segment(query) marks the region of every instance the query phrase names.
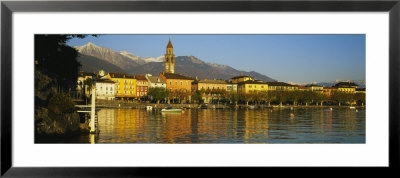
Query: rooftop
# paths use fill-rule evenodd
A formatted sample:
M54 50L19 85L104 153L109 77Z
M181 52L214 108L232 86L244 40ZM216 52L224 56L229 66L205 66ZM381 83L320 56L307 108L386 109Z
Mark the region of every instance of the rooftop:
M270 86L293 86L295 85L288 84L288 83L273 81L275 82L265 82Z
M132 75L132 77L138 80L146 80L147 81L146 77L143 75Z
M115 78L135 78L132 76L128 75L124 73L115 72L111 72L109 73L110 77Z
M96 83L116 83L114 81L107 79L96 79Z
M253 81L250 80L241 82L237 83L240 85L241 84L268 84L266 83L265 83L261 81L262 82L258 81Z
M165 84L164 80L161 79L161 77L153 76L147 76L148 80L149 78L150 83L161 83Z
M170 39L167 46L167 48L173 48L171 41Z
M239 76L236 76L231 79L236 79L246 77L248 77L253 78L250 76L243 75Z
M355 87L359 86L357 85L353 82L340 82L335 85L333 86L338 87Z
M169 73L162 72L161 75L165 76L166 79L175 79L190 80L194 80L194 78L182 75L181 74Z
M202 80L198 80L193 83L206 83L221 84L225 84L228 83L224 80L220 80L214 79L215 80L205 79L200 79Z

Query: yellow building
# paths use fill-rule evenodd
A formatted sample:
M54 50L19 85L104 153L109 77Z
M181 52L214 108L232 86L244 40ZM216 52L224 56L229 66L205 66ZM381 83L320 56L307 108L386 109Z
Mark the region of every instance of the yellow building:
M354 84L356 83L350 82L340 82L338 83L333 87L337 88L337 91L342 92L351 93L355 93L358 86L359 85Z
M304 86L310 89L309 90L314 92L318 92L322 93L323 91L323 86L315 85L316 84L312 84Z
M232 78L232 83L238 83L248 81L254 81L254 79L252 77L248 76L240 75L242 76L237 76Z
M191 91L192 83L194 80L194 78L185 76L180 74L168 73L164 72L160 73L160 78L165 81L167 90L173 98L181 98L184 100L190 100Z
M200 90L204 91L203 98L204 103L209 103L213 101L213 100L217 100L221 99L228 88L227 86L227 82L225 80L221 80L213 79L214 80L206 79L200 79L202 80L197 80L193 82L192 83L192 92L195 92L196 90Z
M247 93L245 94L252 93L267 92L268 90L268 84L266 83L254 81L248 80L247 81L241 82L238 83L238 93Z
M275 82L266 82L268 85L268 90L273 91L291 91L298 90L298 86L289 84L288 83L273 81Z
M192 90L202 90L200 89L208 90L206 89L213 90L226 90L227 88L227 82L223 80L219 80L215 79L214 80L206 79L200 79L202 80L197 80L192 83Z
M131 100L136 97L136 79L132 76L127 75L122 73L108 73L106 76L106 78L111 80L115 82L115 97L119 99L127 100Z

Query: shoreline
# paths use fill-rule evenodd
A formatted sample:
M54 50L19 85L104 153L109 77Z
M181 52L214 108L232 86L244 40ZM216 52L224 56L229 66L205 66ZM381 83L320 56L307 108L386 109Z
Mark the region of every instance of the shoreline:
M317 105L319 106L313 105L307 105L309 106L301 105L283 105L285 106L273 105L268 106L266 105L234 105L212 104L202 105L196 104L170 104L168 105L174 108L198 109L278 109L311 108L348 108L353 107L358 109L361 108L366 108L366 106L354 106L346 105L342 106L332 105ZM121 109L146 109L147 106L151 106L153 110L154 109L162 109L168 106L166 105L168 104L161 103L163 104L147 103L124 103L114 104L96 103L96 107L98 108Z

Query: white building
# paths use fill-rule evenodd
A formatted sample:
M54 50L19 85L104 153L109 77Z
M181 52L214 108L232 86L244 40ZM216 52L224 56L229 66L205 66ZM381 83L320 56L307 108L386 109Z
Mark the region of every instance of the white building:
M166 88L166 84L164 80L161 77L157 76L153 76L150 74L146 74L145 76L148 81L149 87L149 88L153 88L158 87Z
M115 89L115 82L112 81L107 79L97 79L96 82L96 99L111 100L113 100L115 97L116 92Z

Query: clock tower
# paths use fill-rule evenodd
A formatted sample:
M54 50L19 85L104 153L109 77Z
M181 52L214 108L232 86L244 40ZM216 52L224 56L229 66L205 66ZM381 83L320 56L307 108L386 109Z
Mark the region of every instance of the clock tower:
M174 73L175 61L175 56L173 52L173 48L170 38L169 40L166 51L165 58L165 72L168 73Z

